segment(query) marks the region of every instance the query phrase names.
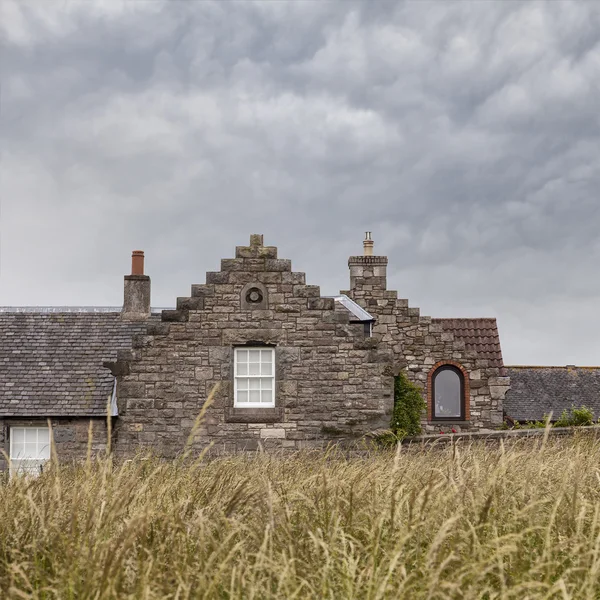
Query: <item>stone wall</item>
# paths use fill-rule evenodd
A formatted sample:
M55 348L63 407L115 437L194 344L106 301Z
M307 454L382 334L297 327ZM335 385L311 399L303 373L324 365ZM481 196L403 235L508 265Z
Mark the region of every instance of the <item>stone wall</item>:
M149 324L147 334L136 338L131 351L121 353L113 369L118 378L117 394L119 411L115 442L116 452L127 455L139 448L151 448L163 456L172 456L181 451L193 428L195 420L212 390L218 389L201 425L193 437L193 446L197 449L213 444L212 453L263 448L301 448L319 446L331 440L350 441L374 429L388 427L393 403L393 373L398 370L392 352L393 345L370 337L363 324L350 322L349 313L339 309L333 299L321 297L319 286L307 285L303 273L293 272L290 260L277 259L277 248L263 246L262 236L251 236L250 246L236 248L236 258L222 260L220 271L207 273L206 283L192 286L192 296L178 299L176 311L163 311L161 323ZM276 406L272 408L233 408L233 358L235 346L262 344L275 348L276 361Z
M387 258L382 256L354 256L349 259L351 289L342 293L347 294L376 318L373 335L381 352L392 350L395 362L406 367L409 378L423 390L424 397L429 399L430 377L434 370L442 364L458 364L468 377L465 383L469 399L467 410L468 419L461 422L432 422L427 419L427 414L423 415L423 427L427 432L454 427L456 431L496 427L503 422L502 400L509 386L509 378L501 377L500 368L489 366L489 362L475 353L466 351L464 342L455 339L452 333L444 332L441 324L432 322L431 317L421 316L418 308L409 307L408 300L398 298L398 292L387 290L386 272Z
M90 422L92 425L92 454L106 451L107 439L107 428L106 419L96 418L80 418L54 418L50 419L56 451L60 462L64 463L85 458L87 454ZM0 419L0 472L8 468L7 460L10 450L9 432L11 427L46 427L49 419L13 418Z

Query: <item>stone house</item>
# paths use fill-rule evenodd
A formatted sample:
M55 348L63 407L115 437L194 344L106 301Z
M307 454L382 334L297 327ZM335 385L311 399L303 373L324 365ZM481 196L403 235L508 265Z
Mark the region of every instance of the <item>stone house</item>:
M372 432L389 427L393 404L394 377L403 369L422 389L428 405L422 421L425 430L483 430L496 427L503 422L503 403L511 382L503 362L496 319L431 319L387 288L387 257L373 255L373 242L367 233L362 255L349 257L350 288L334 297L321 296L319 286L307 284L305 274L293 271L290 260L278 258L277 248L264 245L262 235L252 235L248 246L236 247L235 258L222 259L220 271L207 273L205 283L191 285L190 297L177 298L176 309L151 310L149 277L144 274L143 252L133 252L131 275L125 276L123 308L0 309L0 446L4 451L0 469L7 467L7 456L14 466L35 469L49 457L49 421L58 454L64 458L80 458L105 448L110 423L112 450L122 458L147 449L169 458L180 452L189 438L195 450L211 444L211 452L314 448L333 442L351 444ZM195 422L210 395L211 400L198 427Z

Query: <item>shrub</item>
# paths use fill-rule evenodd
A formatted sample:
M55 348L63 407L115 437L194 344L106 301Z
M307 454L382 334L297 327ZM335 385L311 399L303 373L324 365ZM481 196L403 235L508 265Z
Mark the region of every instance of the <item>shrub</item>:
M395 379L394 386L394 407L391 424L391 431L397 435L407 436L417 435L421 433L421 419L423 411L426 409L426 403L422 396L421 390L413 383L408 378L405 372L401 372Z
M562 413L560 418L555 422L554 426L559 427L567 427L571 425L570 421L570 417L568 412L565 408Z
M546 427L547 423L542 421L527 421L523 427L523 428L528 429L542 429Z
M593 416L593 412L588 408L584 406L578 408L572 408L572 414L571 421L574 426L592 426L594 421Z
M594 424L593 413L589 408L582 406L578 408L572 407L570 412L565 409L562 413L560 418L556 421L555 426L558 427L581 426L590 426Z

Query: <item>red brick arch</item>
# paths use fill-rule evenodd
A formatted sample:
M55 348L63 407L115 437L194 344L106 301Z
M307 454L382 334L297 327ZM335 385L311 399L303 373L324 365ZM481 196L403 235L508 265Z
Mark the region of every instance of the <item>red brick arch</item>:
M432 421L432 405L433 401L432 394L432 379L434 374L440 367L449 365L458 368L462 373L464 380L464 392L465 412L465 420L470 421L470 390L469 373L459 362L451 360L442 360L433 365L429 372L427 380L427 417L428 421Z

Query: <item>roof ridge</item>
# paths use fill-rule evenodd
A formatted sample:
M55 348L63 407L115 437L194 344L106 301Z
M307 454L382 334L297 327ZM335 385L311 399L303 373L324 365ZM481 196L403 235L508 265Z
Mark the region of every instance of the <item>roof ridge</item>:
M467 321L471 321L475 320L482 321L497 321L497 317L435 317L431 319L434 321L456 321L460 320Z

